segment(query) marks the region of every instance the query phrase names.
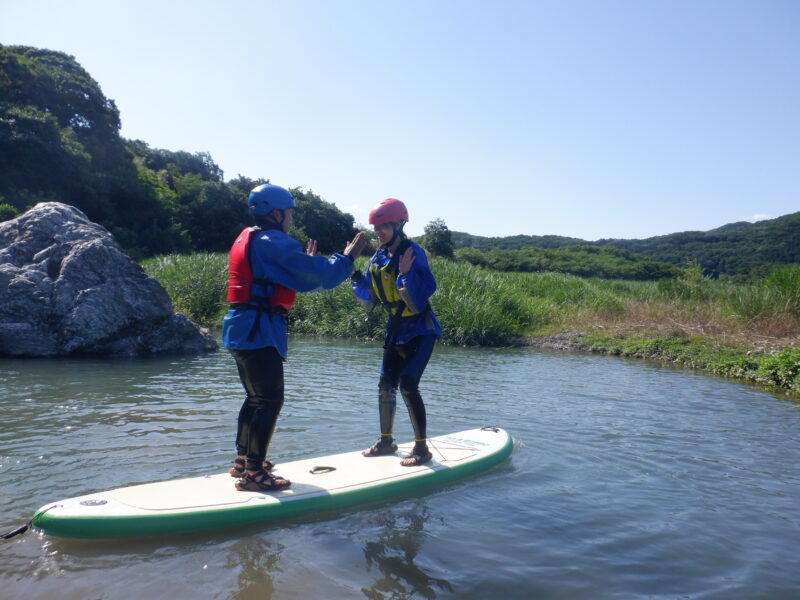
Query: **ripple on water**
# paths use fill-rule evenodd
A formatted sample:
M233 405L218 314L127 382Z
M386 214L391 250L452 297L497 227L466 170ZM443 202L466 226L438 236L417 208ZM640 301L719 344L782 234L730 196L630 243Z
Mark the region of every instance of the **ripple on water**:
M511 460L481 477L393 502L297 522L172 539L101 544L47 539L31 533L4 546L0 574L5 598L174 597L256 598L313 597L601 598L605 597L712 598L790 597L800 586L800 501L800 407L754 389L694 373L616 358L539 352L526 349L470 349L437 347L422 383L432 435L494 423L512 431L516 445ZM134 361L8 361L0 369L4 424L0 431L0 506L5 530L24 522L36 508L55 499L131 484L226 470L231 457L235 419L243 394L230 356L220 353L201 357ZM380 346L294 338L286 366L287 398L270 454L280 460L345 451L368 445L377 433L377 371L381 355ZM395 426L398 437L411 439L411 429L401 401Z

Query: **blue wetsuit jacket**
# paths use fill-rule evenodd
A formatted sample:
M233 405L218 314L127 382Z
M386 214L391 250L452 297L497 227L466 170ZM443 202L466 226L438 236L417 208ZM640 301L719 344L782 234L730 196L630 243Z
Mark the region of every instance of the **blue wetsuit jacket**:
M343 282L352 272L353 266L351 259L337 252L330 257L307 255L300 243L282 231L275 229L261 230L250 239L250 267L254 278L274 282L299 292L310 292L331 289ZM223 347L234 349L255 349L273 346L284 359L287 355L287 317L278 314L262 313L259 326L254 337L248 341L248 336L259 313L256 309L232 308L224 317L222 327ZM272 290L254 282L250 295L269 296Z
M407 274L403 275L398 272L395 284L401 296L411 301L406 303L417 315L400 318L398 323L393 323L391 317L387 327L387 341L391 344L405 344L415 337L425 335L442 336L441 326L429 306L429 299L437 289L436 282L429 266L425 251L418 245L412 242L410 245L416 258ZM369 266L363 276L352 282L353 292L360 303L370 310L379 301L374 292ZM370 265L375 264L383 268L391 261L384 248L380 248L370 260Z

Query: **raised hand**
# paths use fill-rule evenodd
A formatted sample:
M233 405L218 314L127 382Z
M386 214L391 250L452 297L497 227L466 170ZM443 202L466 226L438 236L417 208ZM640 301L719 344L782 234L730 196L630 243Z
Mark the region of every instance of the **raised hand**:
M412 267L413 264L416 259L413 249L410 247L400 256L399 263L399 269L400 273L404 275L408 273Z
M354 261L361 254L366 244L366 240L363 232L359 232L345 247L343 254L350 256Z
M309 240L306 247L306 254L313 256L319 256L317 241L315 240Z

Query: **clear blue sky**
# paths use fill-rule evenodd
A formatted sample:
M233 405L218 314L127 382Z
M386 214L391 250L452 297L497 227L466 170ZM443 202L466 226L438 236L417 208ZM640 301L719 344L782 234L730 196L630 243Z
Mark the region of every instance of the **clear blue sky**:
M153 147L210 153L229 179L239 174L314 191L365 223L369 208L384 197L399 197L411 208L410 234L419 235L430 220L443 218L450 229L481 235L565 235L591 240L607 237L640 238L688 230L706 230L734 221L776 217L800 210L800 4L794 0L601 1L336 0L267 2L39 0L0 0L0 42L56 49L74 56L121 109L122 136L144 140Z

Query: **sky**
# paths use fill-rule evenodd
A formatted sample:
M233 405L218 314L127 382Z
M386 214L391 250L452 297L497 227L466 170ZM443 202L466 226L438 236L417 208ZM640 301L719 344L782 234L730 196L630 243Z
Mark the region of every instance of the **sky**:
M230 180L240 174L314 192L366 224L370 208L386 197L401 198L409 208L408 234L421 235L429 222L441 218L451 230L486 236L557 235L584 239L643 238L690 230L709 230L731 222L772 218L800 211L800 2L793 0L564 0L560 1L376 0L208 1L0 0L0 44L43 47L73 55L120 109L123 136L173 151L208 152Z

